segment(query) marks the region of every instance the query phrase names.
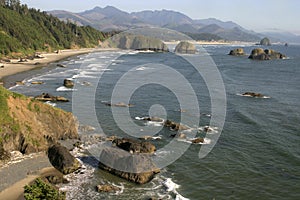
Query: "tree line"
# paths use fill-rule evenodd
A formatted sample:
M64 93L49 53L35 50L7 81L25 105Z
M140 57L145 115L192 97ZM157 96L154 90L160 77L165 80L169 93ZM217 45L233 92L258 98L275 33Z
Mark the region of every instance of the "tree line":
M69 21L65 22L61 21L56 17L52 16L45 12L32 8L30 8L26 5L22 5L19 0L0 0L0 57L8 56L12 56L15 54L30 54L39 51L45 51L49 52L60 49L94 47L98 45L100 41L102 41L111 34L101 32L89 26L79 26Z

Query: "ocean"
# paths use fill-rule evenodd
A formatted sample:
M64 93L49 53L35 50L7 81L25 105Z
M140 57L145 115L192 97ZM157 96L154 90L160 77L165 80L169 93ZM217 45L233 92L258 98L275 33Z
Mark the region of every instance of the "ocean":
M67 175L71 182L61 187L68 192L68 199L146 199L150 197L166 199L300 199L300 92L300 46L294 45L274 45L270 47L287 55L289 59L266 61L252 61L245 56L237 57L227 55L229 51L240 46L228 45L207 45L197 47L200 52L196 55L182 56L171 53L158 53L129 51L95 52L70 58L60 62L68 68L58 68L55 63L49 67L29 72L25 81L25 85L12 87L11 90L30 96L35 96L44 93L66 97L72 101L65 103L56 103L52 105L72 112L78 117L80 124L94 127L95 129L85 134L92 135L128 137L142 137L148 135L157 137L152 142L159 148L153 158L163 169L150 183L143 185L133 184L98 169L98 147L103 144L94 142L84 150L75 153L84 165L82 173ZM147 116L155 116L182 123L191 127L185 134L192 137L185 139L179 139L172 137L176 132L165 127L160 123L147 123L140 118ZM121 191L115 194L105 194L96 192L95 187L102 183L109 183L120 187ZM75 89L68 89L62 86L64 78L72 79L76 84ZM265 98L254 98L242 96L244 92L255 92L263 94ZM190 140L194 137L205 137L203 144L191 144ZM121 102L133 104L129 107L109 107L107 103L117 104ZM255 46L243 45L245 52L249 54ZM31 81L43 81L43 85L32 85ZM212 129L207 133L203 130L206 125Z

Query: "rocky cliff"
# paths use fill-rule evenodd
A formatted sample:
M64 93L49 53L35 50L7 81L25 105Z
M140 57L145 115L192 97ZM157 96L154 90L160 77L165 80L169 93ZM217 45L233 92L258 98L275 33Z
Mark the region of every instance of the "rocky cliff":
M119 35L114 36L109 43L112 44L109 46L114 47L116 47L122 49L144 50L151 50L157 52L167 52L169 51L167 45L165 44L160 40L155 38L147 37L140 35L123 34L119 34Z
M78 138L78 131L77 133L78 124L76 119L72 114L37 101L26 97L22 95L11 92L0 86L0 147L2 154L12 151L19 151L23 153L32 153L47 150L50 145L61 139Z

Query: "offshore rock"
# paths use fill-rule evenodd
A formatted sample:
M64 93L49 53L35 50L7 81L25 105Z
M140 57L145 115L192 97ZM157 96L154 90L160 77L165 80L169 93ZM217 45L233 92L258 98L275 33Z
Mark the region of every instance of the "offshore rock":
M271 49L265 49L265 50L261 48L255 48L257 49L253 49L249 57L249 59L258 60L264 60L281 59L285 59L286 57L285 55Z
M229 54L229 55L236 56L241 56L245 55L244 49L242 48L236 48L238 49L231 50Z
M176 53L185 54L195 54L197 51L195 45L189 42L183 41L181 42L176 46L175 51Z
M99 166L100 168L120 177L132 182L139 184L144 184L150 181L154 178L155 174L159 173L160 171L153 162L150 155L146 154L131 154L128 152L118 148L110 147L105 147L101 152L99 159Z
M63 85L67 88L73 88L74 86L74 82L72 80L68 79L64 79L64 81Z
M266 37L264 38L260 41L260 45L266 46L270 46L271 44L270 39Z

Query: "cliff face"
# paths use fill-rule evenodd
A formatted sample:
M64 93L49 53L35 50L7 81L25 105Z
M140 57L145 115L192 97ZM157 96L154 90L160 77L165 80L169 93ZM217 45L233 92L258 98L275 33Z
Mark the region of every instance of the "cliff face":
M112 46L115 47L122 49L144 50L150 50L158 52L167 52L169 51L167 45L165 44L160 40L155 38L147 37L140 35L121 34L114 36L111 40Z
M77 133L78 124L76 118L70 113L28 98L22 95L16 94L9 91L0 86L0 145L4 151L8 152L13 151L20 151L23 153L28 153L44 151L52 144L58 140L63 139L73 139L78 138L78 131Z

